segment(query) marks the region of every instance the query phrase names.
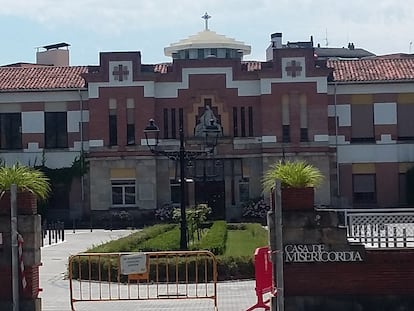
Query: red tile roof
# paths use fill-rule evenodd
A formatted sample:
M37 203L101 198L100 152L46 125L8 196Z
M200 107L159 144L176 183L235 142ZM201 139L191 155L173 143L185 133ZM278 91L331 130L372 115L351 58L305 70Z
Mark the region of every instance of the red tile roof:
M59 67L49 66L37 66L35 67L0 67L0 90L4 91L23 90L35 90L58 89L71 89L82 88L86 85L84 80L80 75L88 71L88 67L84 66Z
M88 72L88 67L84 66L59 67L49 66L21 66L19 67L0 67L0 90L5 91L26 90L67 89L82 88L86 86L85 81L81 75ZM327 60L327 67L334 69L333 74L334 81L343 82L386 82L409 81L414 80L414 57L396 57L394 54L393 57L378 57L366 59L350 60ZM246 61L241 63L243 69L249 71L261 70L262 62ZM170 64L166 63L153 65L153 72L166 73Z
M328 60L327 66L334 69L333 75L334 81L343 82L386 82L414 80L414 58L410 57L401 58L387 57L380 57L376 58L353 60Z

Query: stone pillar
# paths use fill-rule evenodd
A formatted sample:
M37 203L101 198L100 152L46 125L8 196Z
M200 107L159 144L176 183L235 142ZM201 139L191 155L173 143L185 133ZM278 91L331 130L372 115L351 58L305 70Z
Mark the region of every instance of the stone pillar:
M20 311L41 311L41 300L38 296L39 290L39 267L41 263L41 216L37 214L37 205L36 198L33 194L25 192L21 193L17 193L18 231L22 236L24 240L23 249L23 260L27 285L25 289L22 288L21 278L19 278L19 286L20 290L19 297ZM3 237L3 243L0 247L0 283L2 287L0 291L0 310L5 311L12 311L12 283L11 260L11 236L10 232L11 228L10 219L10 197L9 193L5 193L0 200L0 231Z

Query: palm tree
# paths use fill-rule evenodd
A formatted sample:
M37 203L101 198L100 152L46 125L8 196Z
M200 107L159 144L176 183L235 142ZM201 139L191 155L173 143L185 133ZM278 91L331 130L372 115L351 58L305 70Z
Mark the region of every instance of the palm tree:
M44 200L47 199L51 189L50 187L49 180L41 171L25 166L21 165L17 163L10 167L2 166L0 168L0 196L3 196L5 192L10 191L11 185L15 184L19 192L29 192L33 193L37 197Z
M294 188L317 187L321 184L323 180L323 176L318 168L314 166L303 161L280 161L270 166L270 167L265 173L262 179L263 192L270 192L274 188L275 180L280 179L282 188Z

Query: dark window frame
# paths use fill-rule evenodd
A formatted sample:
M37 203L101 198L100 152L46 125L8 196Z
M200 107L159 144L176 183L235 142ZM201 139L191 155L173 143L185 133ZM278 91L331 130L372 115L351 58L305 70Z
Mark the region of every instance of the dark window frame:
M127 179L119 180L111 180L111 204L113 207L117 207L136 206L137 198L137 188L135 179ZM131 202L127 202L132 198L134 200ZM118 196L118 198L114 198L114 194ZM114 193L115 188L118 193ZM115 199L119 199L120 195L121 201Z
M44 135L45 139L45 148L47 149L68 148L68 141L67 118L67 112L45 112L44 125L45 123L45 131Z
M17 113L0 113L0 149L22 149L22 135L21 131L22 123L21 112Z

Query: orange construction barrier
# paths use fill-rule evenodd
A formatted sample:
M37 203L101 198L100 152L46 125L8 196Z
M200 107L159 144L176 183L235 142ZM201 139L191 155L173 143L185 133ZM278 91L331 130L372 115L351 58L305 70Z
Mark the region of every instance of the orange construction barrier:
M270 306L267 304L271 301L268 299L264 300L263 295L269 293L275 294L274 286L272 280L272 263L269 258L269 246L264 246L266 247L256 248L254 256L255 273L256 287L255 287L257 299L257 303L246 310L249 311L260 308L264 308L266 310L270 310Z

